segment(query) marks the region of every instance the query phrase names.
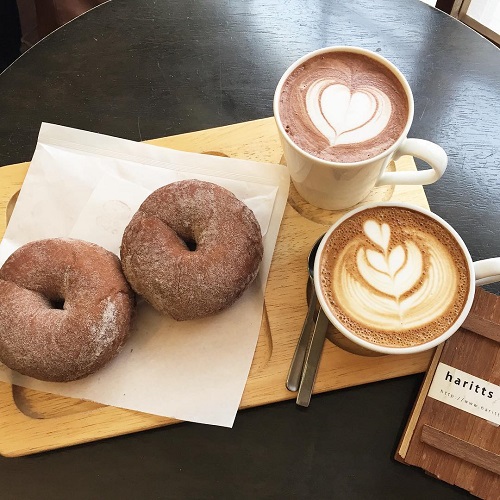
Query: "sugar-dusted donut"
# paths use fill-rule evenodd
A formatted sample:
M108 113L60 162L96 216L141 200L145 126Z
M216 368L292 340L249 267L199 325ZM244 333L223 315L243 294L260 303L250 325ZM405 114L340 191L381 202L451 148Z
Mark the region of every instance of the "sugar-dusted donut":
M259 225L252 211L229 191L213 183L195 180L174 182L156 190L144 201L124 232L121 248L121 255L123 270L132 288L160 312L171 316L177 320L185 320L209 316L226 308L236 301L257 275L263 252L262 238Z
M73 239L47 239L30 242L16 250L6 261L0 270L0 361L17 372L42 380L62 382L80 379L98 370L114 357L128 338L135 302L134 295L122 272L119 259L112 253L95 244Z

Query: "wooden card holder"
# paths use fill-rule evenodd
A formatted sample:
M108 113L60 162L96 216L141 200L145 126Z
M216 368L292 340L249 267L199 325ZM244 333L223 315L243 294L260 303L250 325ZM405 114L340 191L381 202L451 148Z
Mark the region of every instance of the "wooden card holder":
M472 309L461 329L437 349L423 383L411 416L401 439L395 458L404 463L420 467L430 474L446 482L458 486L483 499L494 500L500 499L500 427L485 419L454 407L428 396L435 372L440 362L496 385L500 385L500 297L478 288Z

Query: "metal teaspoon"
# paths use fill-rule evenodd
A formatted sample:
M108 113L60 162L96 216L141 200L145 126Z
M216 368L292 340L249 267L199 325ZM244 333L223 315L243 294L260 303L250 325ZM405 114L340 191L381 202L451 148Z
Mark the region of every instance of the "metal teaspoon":
M291 363L286 382L287 389L293 392L298 390L304 366L304 362L314 328L314 317L316 308L318 304L314 287L313 278L314 261L316 253L322 238L321 236L315 243L310 252L308 258L309 287L311 291L307 314L301 332Z
M316 319L310 342L306 354L296 401L296 404L303 407L309 406L316 376L323 349L329 320L320 305ZM314 258L309 264L309 271L313 274L314 262ZM317 301L316 296L314 292L315 303ZM314 252L316 255L317 246ZM313 291L314 289L314 281L313 284Z
M329 321L326 315L320 307L311 340L310 346L307 352L304 367L296 401L297 405L305 407L309 406L310 401L316 377L317 371L323 348Z

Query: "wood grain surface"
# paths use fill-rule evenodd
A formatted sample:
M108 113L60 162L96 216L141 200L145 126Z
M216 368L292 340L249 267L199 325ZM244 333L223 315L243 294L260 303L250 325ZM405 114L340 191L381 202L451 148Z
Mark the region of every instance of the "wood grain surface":
M294 398L295 394L285 389L285 382L290 363L307 309L306 291L308 254L314 243L345 211L332 212L313 207L299 197L292 188L281 226L274 254L265 295L265 308L255 355L240 406L241 409ZM174 423L175 420L52 395L0 383L0 423L6 432L0 434L0 453L9 456L17 456ZM152 144L195 152L213 154L273 163L283 161L274 119L270 118L246 123L149 141ZM315 393L426 371L432 352L400 356L369 356L359 355L340 348L332 342L326 342L314 389ZM0 169L0 222L0 238L17 193L27 171L28 164L17 164ZM421 186L398 186L390 188L377 188L369 196L371 201L389 199L410 202L427 208L425 195ZM400 171L415 170L412 157L404 157L389 168ZM336 334L331 326L331 339Z

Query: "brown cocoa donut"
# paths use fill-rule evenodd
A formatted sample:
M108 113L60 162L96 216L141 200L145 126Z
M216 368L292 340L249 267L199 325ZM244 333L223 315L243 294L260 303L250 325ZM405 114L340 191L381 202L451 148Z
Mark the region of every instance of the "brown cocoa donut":
M9 257L0 270L0 361L15 371L41 380L63 382L82 378L98 370L115 356L128 338L135 301L134 296L122 272L119 259L112 253L97 245L83 241L71 239L46 239L32 242L20 247Z
M219 312L234 303L256 277L263 254L263 244L259 225L252 211L229 191L213 183L194 180L187 180L170 184L156 190L144 201L124 232L121 248L121 256L124 272L133 289L140 294L159 312L170 315L178 321L204 317Z

